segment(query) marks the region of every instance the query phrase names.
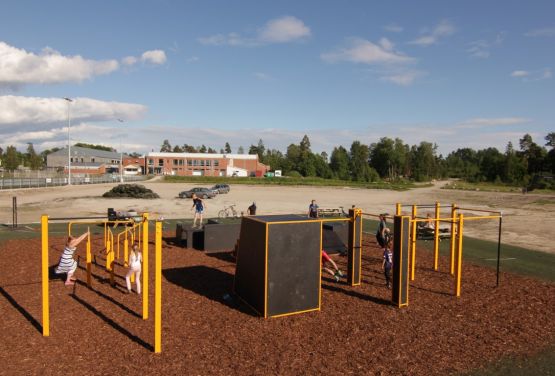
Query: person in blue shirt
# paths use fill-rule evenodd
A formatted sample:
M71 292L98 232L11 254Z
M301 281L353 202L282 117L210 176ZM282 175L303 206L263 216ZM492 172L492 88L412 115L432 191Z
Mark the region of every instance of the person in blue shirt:
M308 216L310 218L318 218L318 206L315 201L316 200L311 200L311 204L309 205Z
M206 207L203 200L195 195L192 196L193 202L193 204L191 210L195 211L193 223L193 228L197 228L197 220L199 220L198 228L202 227L203 216L204 210Z

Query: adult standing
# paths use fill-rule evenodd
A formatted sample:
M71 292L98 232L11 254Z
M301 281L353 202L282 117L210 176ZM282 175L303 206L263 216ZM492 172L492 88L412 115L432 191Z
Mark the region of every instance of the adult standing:
M197 197L194 193L192 197L193 199L193 205L191 209L195 211L194 212L193 228L197 227L196 223L199 219L199 223L198 228L202 227L203 215L204 210L206 207L204 201L199 197Z
M247 210L249 216L250 215L256 215L256 213L257 207L255 202L253 202L252 205L249 206Z
M319 208L314 199L312 201L311 199L311 204L309 206L308 213L308 217L311 218L318 218L318 208Z

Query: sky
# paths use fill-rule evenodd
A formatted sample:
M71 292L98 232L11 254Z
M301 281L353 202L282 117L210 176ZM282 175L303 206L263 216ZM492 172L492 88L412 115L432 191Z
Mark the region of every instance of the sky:
M370 145L383 137L399 138L411 146L422 141L436 143L442 155L466 146L476 149L496 147L503 152L509 140L518 148L518 140L528 132L538 144L544 145L544 137L555 130L555 1L370 1L356 0L270 1L264 0L242 1L209 0L197 1L51 1L3 0L0 15L0 147L14 146L23 152L31 142L37 151L68 145L68 132L72 143L80 142L112 146L119 151L144 153L159 150L165 138L173 145L205 145L220 151L228 141L234 153L241 146L246 150L262 139L266 147L284 152L290 143L298 144L306 133L313 151L330 153L336 145L348 148L354 140Z

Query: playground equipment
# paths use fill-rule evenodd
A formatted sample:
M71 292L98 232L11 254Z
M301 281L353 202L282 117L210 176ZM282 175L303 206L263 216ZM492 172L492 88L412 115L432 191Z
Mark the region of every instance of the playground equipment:
M352 209L350 218L317 219L296 215L281 215L244 217L241 228L240 240L238 244L234 290L238 297L264 318L284 316L318 310L321 306L321 254L323 239L323 224L327 222L340 221L349 223L348 259L347 279L352 286L359 285L361 281L361 241L362 233L360 209Z
M412 209L409 222L410 226L410 243L409 247L410 257L410 279L412 282L415 278L417 228L419 223L424 223L432 220L434 223L434 270L438 271L439 243L440 239L438 230L440 223L448 223L451 225L450 239L450 274L455 276L455 282L454 295L460 297L461 291L462 265L464 222L472 220L499 219L499 226L496 281L496 286L499 286L499 274L501 245L502 213L498 211L470 208L462 208L453 203L450 208L451 216L441 218L440 213L441 207L439 201L434 204L423 205L409 205ZM431 218L417 217L418 208L435 208L435 217ZM401 208L408 205L401 205L399 202L396 206L396 212L397 216L401 216ZM460 211L470 213L487 213L490 215L476 215L466 216Z
M88 225L92 224L104 226L104 236L103 240L106 253L106 269L110 274L110 280L113 287L114 283L114 261L116 257L114 245L114 226L121 224L132 225L132 227L125 227L122 232L117 235L118 245L117 257L119 260L119 244L120 236L125 236L124 245L124 252L125 266L128 262L128 234L135 241L137 227L139 231L139 239L142 231L142 248L143 260L142 271L143 275L142 286L142 319L147 321L149 310L149 288L148 284L149 278L149 245L148 236L149 218L148 213L144 213L140 224L133 221L114 221L106 220L106 217L84 217L50 218L46 215L41 216L41 250L42 260L41 264L42 284L42 300L43 336L50 336L49 277L48 267L49 241L48 227L50 221L68 221L68 234L71 235L72 226L78 225ZM154 309L155 317L155 334L154 353L161 353L161 256L162 222L156 220L155 225L155 305ZM92 267L91 240L89 235L86 246L86 253L87 287L92 288L91 273ZM90 221L99 218L104 219L99 221ZM86 220L80 222L77 220Z

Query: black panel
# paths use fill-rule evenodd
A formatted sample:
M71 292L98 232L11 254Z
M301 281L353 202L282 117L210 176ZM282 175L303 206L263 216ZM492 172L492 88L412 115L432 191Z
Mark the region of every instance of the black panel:
M321 221L310 221L302 223L278 224L269 224L268 281L268 316L272 316L320 308L319 307L321 256Z
M241 223L236 224L208 224L204 226L204 250L207 252L211 252L227 250L232 250L240 236Z
M237 255L237 259L234 286L235 292L246 302L259 312L259 314L264 315L265 291L265 276L266 224L247 217L243 217L241 225L239 247Z
M393 278L392 301L399 306L408 304L408 288L409 266L409 217L394 216L394 240L393 263Z
M348 227L347 223L343 222L331 222L327 223L323 222L323 249L329 254L338 253L343 253L347 251L348 237Z

